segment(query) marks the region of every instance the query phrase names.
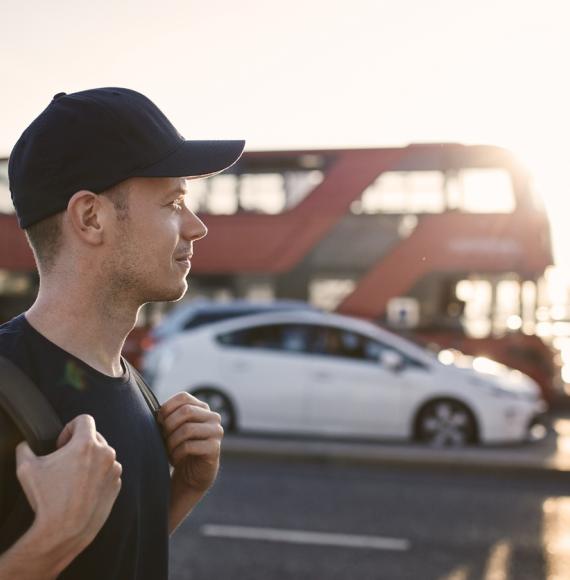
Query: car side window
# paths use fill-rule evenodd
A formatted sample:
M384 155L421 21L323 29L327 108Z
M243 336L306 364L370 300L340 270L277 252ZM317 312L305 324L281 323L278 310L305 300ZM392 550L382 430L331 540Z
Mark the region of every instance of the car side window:
M218 341L223 345L234 346L256 349L273 350L302 353L308 351L310 342L311 333L311 329L308 325L294 324L277 324L260 326L244 329L224 334L217 337Z
M235 311L227 310L222 311L208 311L197 314L185 323L183 328L186 330L207 324L227 319L230 319L255 313L259 310L239 310Z
M314 353L338 357L360 360L368 360L367 343L367 338L352 331L330 327L319 327L315 340L314 349Z
M405 366L418 367L423 367L425 366L406 355L397 349L371 338L349 330L331 327L320 327L316 332L313 351L318 354L322 354L337 357L370 362L378 364L382 352L391 351L397 352L401 356Z

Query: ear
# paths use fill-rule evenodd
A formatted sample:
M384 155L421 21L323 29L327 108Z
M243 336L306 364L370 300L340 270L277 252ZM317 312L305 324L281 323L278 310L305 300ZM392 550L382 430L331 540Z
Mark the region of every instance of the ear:
M67 216L74 232L87 243L93 245L98 245L102 243L103 239L103 228L105 221L105 208L100 196L88 190L82 190L75 193L68 202L67 211Z

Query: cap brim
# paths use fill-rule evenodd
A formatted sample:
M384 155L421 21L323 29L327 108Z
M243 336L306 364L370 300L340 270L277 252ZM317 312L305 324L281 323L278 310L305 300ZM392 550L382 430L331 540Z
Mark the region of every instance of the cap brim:
M214 175L232 166L242 155L245 145L245 140L232 140L200 141L184 141L177 150L166 158L136 173L137 177L179 177L196 178Z

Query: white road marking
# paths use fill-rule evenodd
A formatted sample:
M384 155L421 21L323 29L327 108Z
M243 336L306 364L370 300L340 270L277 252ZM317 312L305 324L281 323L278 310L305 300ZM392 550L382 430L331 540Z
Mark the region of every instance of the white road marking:
M510 542L506 540L501 540L494 545L491 550L488 558L484 575L484 580L509 580L510 576L510 564L512 553L512 546Z
M295 530L222 525L209 525L202 526L201 531L202 535L212 537L270 541L278 542L359 548L400 551L409 550L411 545L409 540L405 539L363 535L338 534Z
M570 498L566 497L552 497L545 500L543 504L543 523L542 521L544 554L546 562L546 572L549 580L564 580L570 578Z
M444 576L440 577L439 580L469 580L470 571L470 567L464 565L454 569L450 572Z

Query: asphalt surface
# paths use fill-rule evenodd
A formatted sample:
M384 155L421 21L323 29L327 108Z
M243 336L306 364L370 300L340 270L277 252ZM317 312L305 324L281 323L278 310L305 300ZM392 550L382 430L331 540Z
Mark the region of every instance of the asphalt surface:
M229 435L224 439L222 469L216 486L172 538L171 580L233 578L248 580L322 579L427 580L560 580L570 577L570 412L562 408L551 417L551 426L543 440L526 444L458 449L438 449L419 445L372 440L343 440L255 435Z
M171 546L171 580L234 578L246 580L335 580L356 578L360 580L549 580L570 578L570 485L550 470L510 474L506 472L465 472L452 469L433 469L429 467L366 465L259 457L225 456L218 483L175 534Z

